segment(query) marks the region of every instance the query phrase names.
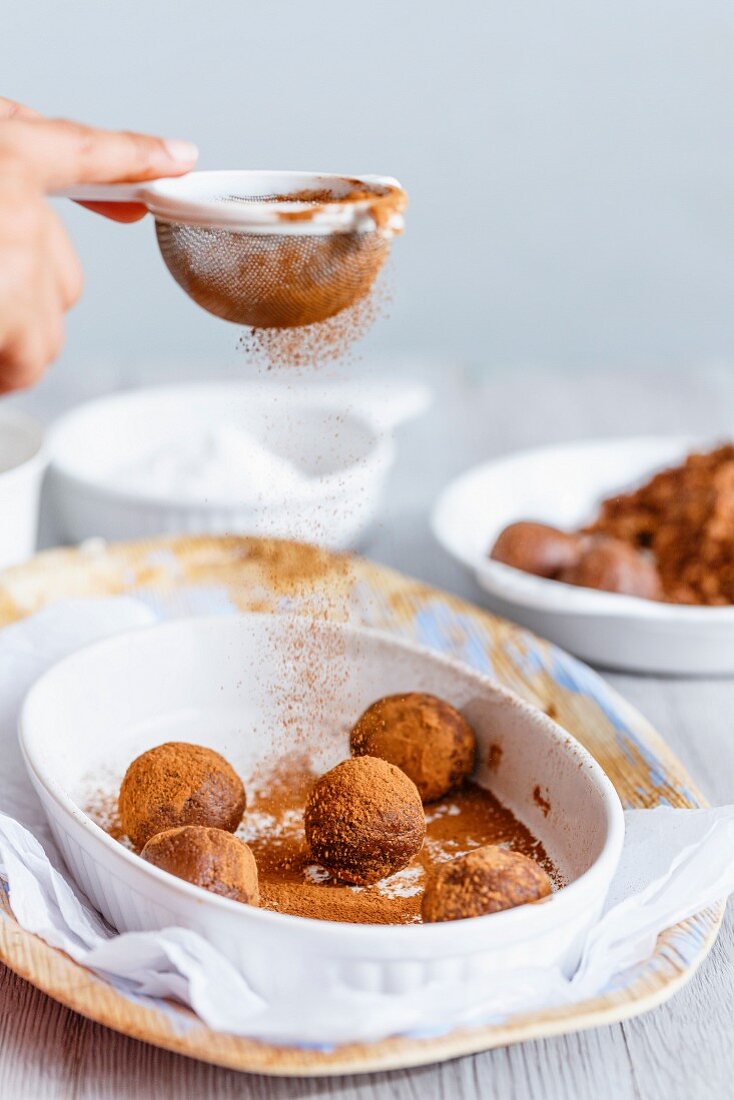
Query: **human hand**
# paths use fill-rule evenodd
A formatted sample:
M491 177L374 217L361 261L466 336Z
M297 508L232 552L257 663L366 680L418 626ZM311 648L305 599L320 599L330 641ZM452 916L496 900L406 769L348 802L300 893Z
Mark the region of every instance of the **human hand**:
M100 183L143 180L183 174L194 166L198 152L192 144L132 133L96 129L65 120L51 120L13 102L0 97L0 393L32 385L62 349L65 313L77 301L82 289L82 269L66 231L45 197L50 191L83 183ZM83 205L118 221L135 221L146 213L145 207L135 204L88 203Z

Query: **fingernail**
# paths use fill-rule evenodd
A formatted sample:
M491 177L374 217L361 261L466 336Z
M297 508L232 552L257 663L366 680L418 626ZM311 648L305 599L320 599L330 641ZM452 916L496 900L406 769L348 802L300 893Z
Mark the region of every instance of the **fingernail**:
M178 163L184 164L191 164L195 163L199 155L199 151L196 145L188 141L173 139L166 139L164 142L165 149L171 158Z

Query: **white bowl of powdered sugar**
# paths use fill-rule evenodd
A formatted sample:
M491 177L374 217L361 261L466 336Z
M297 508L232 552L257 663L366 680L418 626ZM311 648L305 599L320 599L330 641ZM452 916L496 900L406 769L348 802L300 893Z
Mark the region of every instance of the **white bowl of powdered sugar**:
M363 390L350 384L310 385L223 382L165 386L128 392L87 403L59 421L51 433L51 490L62 535L74 543L88 538L129 539L169 533L243 534L300 539L337 549L355 546L377 513L385 480L394 459L392 428L423 409L429 397L423 387L412 385Z

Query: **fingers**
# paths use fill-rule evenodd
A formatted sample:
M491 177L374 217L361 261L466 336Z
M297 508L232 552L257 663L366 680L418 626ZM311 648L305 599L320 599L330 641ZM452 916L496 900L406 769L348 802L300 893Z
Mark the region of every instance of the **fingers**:
M192 169L199 153L191 143L126 132L99 130L64 120L20 117L16 115L9 124L0 126L0 156L4 153L22 163L26 171L34 176L46 190L71 186L76 183L95 183L146 180L168 175L178 175Z
M0 393L24 388L36 382L47 365L59 354L63 341L65 312L76 302L82 290L82 275L80 265L64 227L38 192L35 196L11 178L0 179Z
M58 355L63 344L64 328L59 285L50 271L39 275L34 287L33 306L16 314L14 327L5 340L0 343L0 394L27 388L37 382L47 367Z
M23 314L17 316L17 325L0 348L0 394L30 387L39 379L55 354L55 346L60 347L62 332L57 300L51 292L51 287L46 279L36 285L36 305L37 315Z
M81 265L67 232L57 217L49 209L46 235L48 258L48 271L52 274L57 290L61 309L65 311L71 308L78 300L81 294L83 285L83 275Z
M110 219L122 223L131 223L141 220L148 213L146 205L135 203L91 202L80 202L79 205Z
M194 166L198 153L192 144L132 133L97 130L62 120L50 121L11 100L0 98L0 393L33 384L62 346L64 314L78 299L83 284L79 262L62 225L44 201L44 193L82 183L131 182L184 173ZM92 209L121 221L137 220L146 211L137 204L90 203Z
M41 377L49 363L59 354L63 343L63 312L61 304L59 287L51 272L42 272L34 282L32 307L26 303L27 308L20 308L14 318L14 325L4 341L0 342L0 394L30 387Z
M29 119L42 117L38 112L13 100L0 96L0 121L16 118L22 118Z

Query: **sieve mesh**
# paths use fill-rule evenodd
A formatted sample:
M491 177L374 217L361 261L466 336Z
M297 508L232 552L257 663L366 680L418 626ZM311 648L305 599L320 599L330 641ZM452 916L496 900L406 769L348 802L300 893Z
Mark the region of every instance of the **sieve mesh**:
M320 235L239 233L226 229L178 224L155 220L160 251L171 274L192 299L208 311L226 320L257 328L287 328L310 325L333 316L367 294L389 253L391 238L377 231L345 232Z

